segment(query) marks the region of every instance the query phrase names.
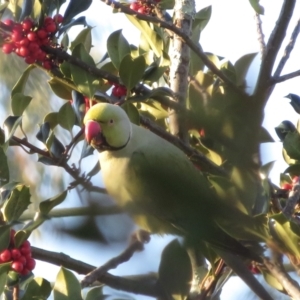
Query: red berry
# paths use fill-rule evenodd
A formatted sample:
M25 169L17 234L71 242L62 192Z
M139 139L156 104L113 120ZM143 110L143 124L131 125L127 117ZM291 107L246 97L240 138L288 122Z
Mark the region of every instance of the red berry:
M27 38L23 38L19 43L18 41L19 46L23 46L28 47L29 43L30 43L28 39Z
M50 43L50 42L49 38L46 38L40 41L40 45L49 45Z
M36 33L34 32L29 32L27 35L28 40L32 42L36 41L38 38Z
M2 262L7 262L11 260L11 252L7 249L3 250L0 254L0 258Z
M293 187L293 185L288 183L284 183L281 188L285 190L291 190Z
M23 30L23 28L21 24L19 23L14 23L13 27L13 31L17 31L22 32Z
M48 37L48 32L44 29L40 29L37 31L37 35L39 39L44 39Z
M299 176L294 176L292 179L292 183L295 184L299 183Z
M10 19L5 19L7 20L3 20L3 23L8 26L12 26L11 27L14 25L14 21Z
M31 51L29 52L33 52L33 53L39 50L40 50L40 46L35 42L31 42L30 44L29 42L28 49Z
M24 37L22 32L15 30L14 32L14 29L11 35L11 37L12 41L17 42L21 41Z
M26 276L24 275L28 275L30 271L26 268L22 268L24 269L20 272L20 274Z
M22 27L24 31L30 31L33 27L34 23L31 19L27 18L29 19L25 19L22 23Z
M46 53L44 51L40 50L36 53L36 59L39 61L44 61L46 58Z
M20 251L23 255L27 256L25 255L31 254L31 247L30 242L26 240L20 247Z
M54 21L52 17L48 16L44 19L44 26L45 26L50 23L53 23Z
M141 7L136 11L142 14L146 14L147 10L143 5L142 7Z
M19 50L19 52L20 56L25 57L27 57L30 53L29 49L27 47L23 46L21 46Z
M45 60L45 62L44 60L42 64L43 68L46 68L44 69L48 70L52 69L52 65L51 61L47 60Z
M15 52L18 56L22 56L20 54L20 48L16 48L15 51Z
M63 21L63 16L60 14L58 14L54 16L53 19L56 23L61 24Z
M24 267L22 263L18 261L16 261L12 263L11 268L15 271L19 273L20 273L22 272Z
M54 23L50 23L45 26L45 30L49 33L55 33L57 30L57 25L53 22Z
M31 271L35 268L36 262L33 258L28 258L25 266L27 269Z
M3 53L8 54L12 52L13 52L14 48L14 45L13 44L5 43L7 44L3 44L2 49Z
M138 2L134 2L130 4L130 9L135 10L133 11L137 11L141 6Z
M21 262L23 265L24 267L26 265L27 261L25 256L21 255L19 259L15 261Z
M13 259L14 260L18 260L22 255L19 249L18 248L14 248L12 249L11 250L11 255Z
M24 60L27 64L32 64L36 62L36 59L35 58L31 56L27 56Z

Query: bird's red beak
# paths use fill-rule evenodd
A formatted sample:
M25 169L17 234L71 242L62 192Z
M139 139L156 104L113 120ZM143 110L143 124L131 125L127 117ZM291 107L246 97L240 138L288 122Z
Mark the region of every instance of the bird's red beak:
M102 143L101 132L102 131L100 126L98 122L91 120L90 120L86 122L85 127L85 137L88 143L89 144L93 143L94 144L100 144Z

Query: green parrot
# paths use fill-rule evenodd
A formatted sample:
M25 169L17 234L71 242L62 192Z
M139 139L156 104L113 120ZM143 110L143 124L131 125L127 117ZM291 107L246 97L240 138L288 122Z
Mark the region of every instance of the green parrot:
M252 260L261 261L261 257L246 247L222 229L216 219L242 217L247 222L251 222L251 217L219 200L209 181L190 161L182 151L170 143L144 128L131 123L125 111L118 106L106 103L98 103L89 109L84 118L85 132L85 137L88 143L98 151L102 174L105 186L109 195L113 197L121 207L131 215L138 226L152 233L161 234L173 234L182 236L193 243L206 243L231 266L234 271L239 275L240 261L239 256L246 257ZM261 299L271 299L261 286L262 290ZM228 216L229 208L233 213ZM245 271L246 266L240 273Z

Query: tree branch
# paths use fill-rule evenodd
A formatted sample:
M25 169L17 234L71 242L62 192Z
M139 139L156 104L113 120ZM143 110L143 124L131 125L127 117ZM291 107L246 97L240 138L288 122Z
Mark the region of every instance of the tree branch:
M256 86L254 93L253 98L260 102L262 106L266 103L273 89L271 85L272 72L275 60L279 51L284 38L285 38L286 32L288 26L295 6L296 0L285 0L282 7L279 17L268 41L266 50L264 58L263 58Z
M14 144L15 145L20 145L24 146L30 150L30 153L35 153L47 158L53 161L53 165L59 166L65 169L65 171L75 179L72 186L79 184L81 185L87 190L91 192L106 193L106 189L96 186L95 186L83 176L82 176L78 173L77 169L73 168L67 164L65 160L51 156L49 152L41 149L35 146L30 143L25 139L21 139L15 136L11 136L11 140Z
M274 85L278 83L283 82L290 79L294 78L298 76L300 76L300 70L298 70L293 72L277 77L272 77L271 82L272 85Z
M130 259L134 254L135 252L143 250L144 248L143 242L140 241L136 239L131 241L129 245L122 253L115 257L111 259L103 265L95 269L86 275L86 276L82 281L81 283L82 287L86 287L92 285L95 281L100 280L101 280L101 276L109 271L109 270L117 268L119 265L130 260Z
M108 273L101 274L100 282L115 289L130 292L132 293L141 294L153 297L159 297L163 295L162 291L161 291L156 283L156 276L152 274L143 275L137 276L132 276L120 277L112 275ZM64 253L60 253L49 251L34 247L32 247L32 254L34 258L40 260L59 266L63 266L76 272L79 274L87 274L96 268L96 267L74 259Z
M285 65L288 60L296 42L297 38L299 34L300 28L300 19L298 19L297 23L293 31L288 44L287 45L285 49L284 54L279 63L274 74L274 78L279 77Z
M170 50L170 89L179 96L174 100L179 103L184 107L186 106L188 87L188 79L190 59L190 49L186 43L177 35L175 34L170 42L171 43ZM184 34L190 38L192 33L192 21L195 14L195 5L194 0L190 0L185 2L175 0L174 13L174 25L181 30ZM181 139L186 144L190 143L188 133L186 116L182 112L171 109L169 111L169 124L170 132L175 136ZM188 10L193 6L193 10Z
M256 27L258 36L258 40L260 47L261 57L263 58L265 56L266 48L266 44L264 38L264 34L262 28L262 22L259 14L257 13L255 13Z
M283 287L288 294L294 299L300 299L300 288L298 283L290 277L290 276L285 270L282 264L278 262L271 262L269 258L264 258L263 262L266 267L270 272L279 282Z

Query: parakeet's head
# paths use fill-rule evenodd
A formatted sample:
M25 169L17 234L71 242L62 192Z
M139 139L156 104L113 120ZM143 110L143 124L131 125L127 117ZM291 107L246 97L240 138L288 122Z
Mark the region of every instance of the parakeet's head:
M131 124L129 119L127 115L123 109L118 106L106 103L98 103L90 108L86 114L84 118L85 132L85 137L88 143L90 144L95 148L100 151L109 150L117 150L121 149L126 146L130 138L131 134Z

